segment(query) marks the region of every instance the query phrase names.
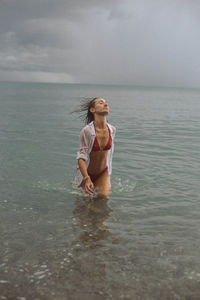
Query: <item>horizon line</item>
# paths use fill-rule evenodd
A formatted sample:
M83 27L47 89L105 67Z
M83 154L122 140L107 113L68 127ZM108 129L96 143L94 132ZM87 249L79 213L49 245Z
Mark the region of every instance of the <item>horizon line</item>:
M70 85L80 85L107 86L123 87L142 88L151 89L149 88L159 89L157 88L163 89L167 88L174 89L190 89L200 90L200 87L192 87L174 86L167 86L169 85L163 86L143 85L138 85L122 83L118 84L112 83L90 83L84 82L86 83L74 82L61 82L35 81L26 81L4 80L0 80L0 83L18 83L37 84L51 84Z

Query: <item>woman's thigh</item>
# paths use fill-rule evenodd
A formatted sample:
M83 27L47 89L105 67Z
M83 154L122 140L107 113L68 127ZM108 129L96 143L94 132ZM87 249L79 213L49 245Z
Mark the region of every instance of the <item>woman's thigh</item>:
M103 196L109 196L107 195L111 194L111 187L110 176L108 175L108 171L106 170L107 171L103 173L95 182L95 186L97 189L99 194Z

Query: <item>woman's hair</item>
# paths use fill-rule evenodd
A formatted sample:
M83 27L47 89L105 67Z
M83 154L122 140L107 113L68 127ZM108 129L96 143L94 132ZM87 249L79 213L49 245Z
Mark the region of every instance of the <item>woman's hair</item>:
M82 100L79 108L73 111L74 112L83 113L79 116L86 122L84 123L88 124L93 121L94 121L94 116L90 111L91 108L95 106L95 100L99 98L100 97L97 97L93 98L85 98Z

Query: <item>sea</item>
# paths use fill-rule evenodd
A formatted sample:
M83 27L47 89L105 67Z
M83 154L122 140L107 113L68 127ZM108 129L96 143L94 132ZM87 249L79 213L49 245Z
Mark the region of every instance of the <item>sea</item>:
M120 299L143 300L195 300L200 299L200 89L166 88L156 88L110 85L0 82L0 276L0 299L33 300L116 300ZM74 177L77 163L76 158L79 142L79 135L84 123L79 113L71 113L80 106L81 100L90 97L102 97L108 101L110 108L108 122L117 128L113 160L112 185L112 194L107 198L100 198L95 195L92 199L74 186Z

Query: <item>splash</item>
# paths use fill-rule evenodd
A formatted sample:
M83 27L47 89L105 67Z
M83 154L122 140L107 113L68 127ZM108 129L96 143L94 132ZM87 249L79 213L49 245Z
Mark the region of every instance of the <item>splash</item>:
M55 191L64 192L68 191L68 190L67 186L63 183L54 183L48 182L48 181L44 179L39 181L34 184L33 185L34 188L36 188L46 191Z
M129 193L134 191L132 190L134 190L136 186L136 182L133 180L129 178L114 177L116 178L113 180L112 187L113 192L118 193L124 193L128 192Z

